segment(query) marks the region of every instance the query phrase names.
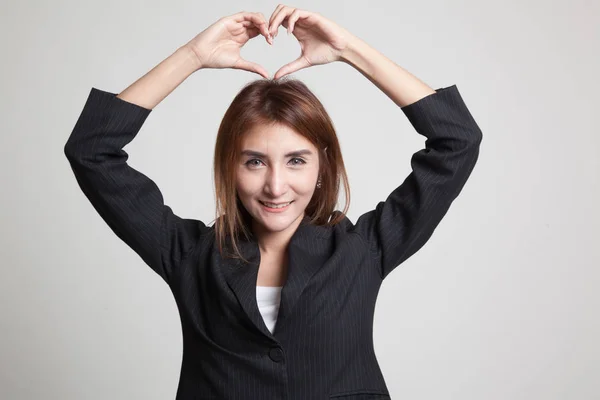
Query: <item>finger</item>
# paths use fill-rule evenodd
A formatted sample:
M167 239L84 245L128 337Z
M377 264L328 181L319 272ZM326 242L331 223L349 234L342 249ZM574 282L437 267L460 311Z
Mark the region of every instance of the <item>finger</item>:
M280 78L284 76L295 72L310 66L310 64L303 55L297 59L288 64L287 64L282 67L275 73L274 78L275 80Z
M248 61L242 58L239 58L232 68L237 69L245 70L251 72L257 73L267 79L269 78L268 72L264 68L258 64Z
M286 19L288 15L292 13L294 10L294 8L286 6L283 6L275 16L272 23L271 28L273 30L275 38L278 34L279 26L281 26Z
M289 15L294 12L295 8L284 6L279 11L275 17L273 21L270 29L272 29L274 33L275 38L276 37L278 33L278 28L281 24L284 19Z
M260 31L270 44L272 44L272 38L268 30L267 22L266 22L265 18L258 13L244 12L243 13L235 14L234 19L236 22L241 23L245 21L249 21L253 23Z
M288 26L287 31L288 35L293 32L294 27L295 23L301 16L301 10L297 9L289 16L288 21Z
M265 14L260 13L256 13L262 22L261 26L264 27L264 31L265 31L267 35L266 38L268 43L272 45L273 43L273 38L271 34L268 29L268 24L264 15Z
M263 34L267 40L268 44L272 44L272 36L268 30L268 25L266 19L262 13L254 13L253 15L255 18L251 21L255 22L255 24Z
M274 32L272 28L273 24L272 23L274 19L279 12L284 6L281 4L279 4L274 11L271 16L269 20L269 25L268 23L270 33L271 33L272 35L277 36L273 34L277 33L275 32Z
M261 34L261 33L257 27L253 25L253 23L249 21L246 21L241 24L243 24L242 31L239 33L244 33L246 34L248 39L247 40L251 39Z
M269 20L269 26L270 26L275 16L279 11L280 9L284 7L284 5L283 4L279 4L275 9L272 14Z

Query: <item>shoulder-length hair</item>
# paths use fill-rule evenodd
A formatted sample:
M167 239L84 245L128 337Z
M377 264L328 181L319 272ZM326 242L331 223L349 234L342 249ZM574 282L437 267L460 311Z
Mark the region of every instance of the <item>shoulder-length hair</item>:
M257 80L246 84L236 96L227 110L219 127L215 146L213 167L215 188L215 233L221 255L227 238L231 238L231 243L235 253L228 256L245 260L240 251L236 240L242 232L247 239L251 234L251 216L241 202L237 194L236 185L236 170L241 159L241 147L244 134L259 125L267 125L276 123L285 125L310 141L319 151L319 175L321 179L321 187L315 190L314 194L305 211L310 223L323 226L332 226L344 220L350 201L350 189L338 139L332 122L322 104L302 81L284 78L277 80ZM343 212L335 211L339 192L340 180L343 180L346 202Z

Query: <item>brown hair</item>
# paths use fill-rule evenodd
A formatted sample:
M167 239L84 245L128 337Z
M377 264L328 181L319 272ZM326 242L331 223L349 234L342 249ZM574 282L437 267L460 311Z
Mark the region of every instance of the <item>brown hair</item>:
M238 248L236 239L241 231L248 239L251 229L251 216L245 208L237 195L236 184L236 171L240 158L242 140L245 133L257 125L284 124L310 141L319 151L319 175L321 179L321 188L316 190L306 209L306 214L312 224L327 226L335 225L343 220L349 207L350 199L350 189L338 139L332 122L322 104L303 82L293 79L282 78L277 80L267 79L257 80L246 84L236 96L227 110L219 127L215 147L213 168L214 172L216 208L215 217L215 232L218 242L219 250L222 256L226 237L231 237L235 254L229 254L234 258L243 258ZM335 212L340 183L343 179L346 201L343 212Z

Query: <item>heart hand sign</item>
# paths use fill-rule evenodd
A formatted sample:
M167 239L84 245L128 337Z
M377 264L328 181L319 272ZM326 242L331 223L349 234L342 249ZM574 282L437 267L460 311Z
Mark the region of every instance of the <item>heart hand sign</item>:
M257 73L268 79L268 72L259 64L243 59L240 54L240 50L250 39L260 35L264 36L267 42L272 45L274 39L277 35L279 26L283 27L298 40L301 50L300 56L295 60L281 67L275 74L274 80L310 66L325 64L341 60L347 51L353 36L346 30L320 14L279 4L267 22L263 14L243 11L220 19L199 34L184 46L192 50L198 60L198 69L207 68L229 68L246 70Z

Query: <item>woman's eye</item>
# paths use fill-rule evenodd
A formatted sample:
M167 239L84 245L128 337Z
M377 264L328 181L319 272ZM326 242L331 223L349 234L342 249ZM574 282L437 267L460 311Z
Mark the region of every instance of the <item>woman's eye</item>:
M293 158L292 161L294 160L298 160L302 162L300 164L305 164L307 163L301 158ZM299 165L299 164L295 164L295 165Z
M298 157L290 159L290 162L296 160L301 162L297 163L291 163L294 165L299 165L306 164L306 161L301 158L296 158ZM251 159L246 162L245 165L250 166L258 166L258 164L251 164L256 161L257 161L261 163L263 162L259 159Z

